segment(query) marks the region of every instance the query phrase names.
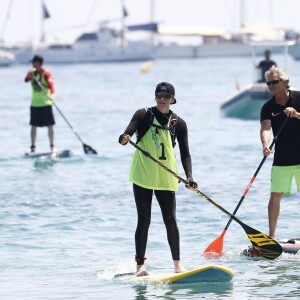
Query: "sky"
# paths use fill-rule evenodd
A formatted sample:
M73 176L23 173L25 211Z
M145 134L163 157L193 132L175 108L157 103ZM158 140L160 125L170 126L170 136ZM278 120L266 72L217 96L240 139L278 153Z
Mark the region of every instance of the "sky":
M300 0L183 0L83 0L43 0L50 15L48 19L44 20L42 27L42 0L0 0L0 39L6 43L18 43L39 40L44 27L47 42L73 42L82 32L95 30L99 23L107 20L118 19L122 16L122 1L125 5L128 15L124 22L129 25L151 22L151 2L153 6L153 20L163 25L177 28L184 27L203 27L220 28L227 31L237 30L241 23L241 18L246 25L250 25L262 23L295 30L300 32L300 20L299 16L300 6ZM240 4L244 2L245 12L241 15ZM120 22L113 22L111 25L120 26Z

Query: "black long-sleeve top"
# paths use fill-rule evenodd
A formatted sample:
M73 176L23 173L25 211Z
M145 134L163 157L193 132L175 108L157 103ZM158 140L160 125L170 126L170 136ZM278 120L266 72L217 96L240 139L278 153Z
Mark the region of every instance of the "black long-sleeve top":
M192 167L191 156L189 151L188 136L188 132L186 122L178 116L176 128L176 133L179 146L182 165L184 169L187 178L193 178L192 173ZM148 114L146 110L147 109L143 108L136 111L131 120L124 133L131 136L136 132L138 137L142 136L149 130L150 126L149 111ZM163 126L167 125L170 117L173 112L171 110L166 114L160 112L155 106L151 110L158 122Z

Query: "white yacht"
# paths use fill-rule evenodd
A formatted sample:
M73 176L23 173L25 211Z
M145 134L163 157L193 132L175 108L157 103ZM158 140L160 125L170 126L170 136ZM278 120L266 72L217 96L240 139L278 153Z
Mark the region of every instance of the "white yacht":
M149 39L129 40L130 36L128 27L125 24L125 19L128 14L123 3L123 15L116 19L111 19L98 23L97 28L92 31L83 31L74 42L68 44L63 42L61 43L51 43L47 42L47 33L44 27L44 23L47 19L51 18L46 6L44 0L40 0L40 23L41 33L39 42L33 41L26 44L14 44L10 46L18 63L27 63L33 58L34 54L38 54L44 57L47 63L84 63L107 62L145 61L152 60L154 55L152 43ZM97 5L97 1L94 1L93 8ZM13 8L11 4L9 10ZM116 23L113 27L112 23Z
M236 32L230 33L218 28L207 28L203 27L197 28L172 28L160 25L158 28L158 34L159 42L156 48L156 58L194 58L217 57L251 57L252 51L252 44L256 42L256 55L263 55L267 44L269 50L273 53L282 53L284 48L283 44L285 41L285 31L280 28L275 28L269 25L245 26L241 28ZM172 37L180 37L183 42L182 44L171 42L166 42L167 39L171 41ZM200 42L192 44L184 43L184 39L188 39L193 38Z
M130 41L123 39L118 32L108 27L101 27L95 32L84 33L72 44L59 44L31 46L15 48L14 52L17 60L20 63L28 63L35 53L44 57L47 63L80 63L103 62L114 62L137 61L144 61L153 59L153 47L150 42L142 41Z

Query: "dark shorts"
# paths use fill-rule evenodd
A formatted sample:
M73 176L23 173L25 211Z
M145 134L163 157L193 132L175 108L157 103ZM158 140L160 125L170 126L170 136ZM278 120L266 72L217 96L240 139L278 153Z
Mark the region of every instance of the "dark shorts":
M39 127L50 126L55 124L54 116L52 110L52 106L40 107L32 107L31 105L30 110L30 125Z

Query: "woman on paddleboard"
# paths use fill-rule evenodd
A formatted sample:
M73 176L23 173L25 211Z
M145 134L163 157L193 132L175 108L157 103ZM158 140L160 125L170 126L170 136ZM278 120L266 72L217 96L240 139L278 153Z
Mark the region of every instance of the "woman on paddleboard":
M178 179L176 178L147 157L141 151L136 150L132 162L129 179L133 184L133 191L137 209L138 219L135 235L136 254L135 259L137 263L137 276L142 276L147 275L146 269L144 264L147 240L151 217L151 208L153 191L160 206L167 232L167 236L171 251L174 264L174 272L183 272L185 270L180 261L180 249L179 232L176 220L176 200L175 193L178 189ZM160 82L155 89L155 96L156 106L149 108L143 108L136 111L125 131L119 138L119 144L126 145L130 140L131 136L135 133L137 137L137 142L139 146L149 152L151 155L173 171L177 173L177 166L174 148L177 139L179 146L182 164L189 184L187 188L197 188L197 183L193 180L191 156L189 150L187 125L184 120L179 117L170 110L170 105L176 103L175 92L173 85L167 82Z

